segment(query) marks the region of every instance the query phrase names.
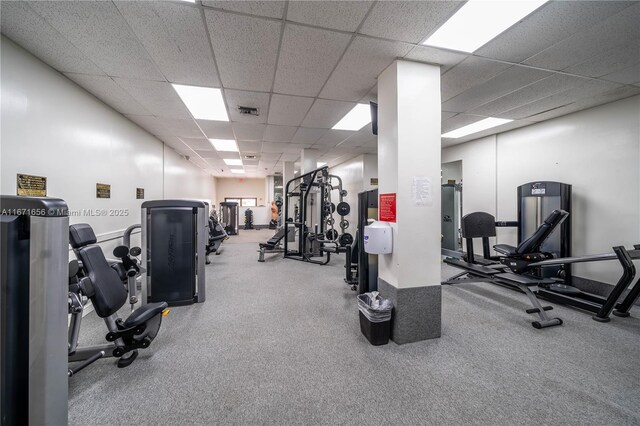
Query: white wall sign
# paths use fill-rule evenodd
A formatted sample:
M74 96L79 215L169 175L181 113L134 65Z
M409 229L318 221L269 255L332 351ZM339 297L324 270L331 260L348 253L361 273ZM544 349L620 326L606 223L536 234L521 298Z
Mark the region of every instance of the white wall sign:
M415 206L430 206L433 204L432 191L432 187L430 178L421 176L413 176L412 194L413 202Z

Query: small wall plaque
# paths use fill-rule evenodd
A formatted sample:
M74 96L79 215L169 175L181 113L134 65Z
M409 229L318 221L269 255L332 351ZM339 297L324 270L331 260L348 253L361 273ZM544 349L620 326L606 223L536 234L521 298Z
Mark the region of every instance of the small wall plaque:
M136 199L144 199L144 188L136 188Z
M96 197L99 198L110 198L111 186L110 184L96 183Z
M373 187L373 185L377 186L378 184L378 178L370 178L370 185L372 185Z
M47 181L46 177L23 174L17 174L17 196L27 196L46 197L47 193L47 186L46 188Z

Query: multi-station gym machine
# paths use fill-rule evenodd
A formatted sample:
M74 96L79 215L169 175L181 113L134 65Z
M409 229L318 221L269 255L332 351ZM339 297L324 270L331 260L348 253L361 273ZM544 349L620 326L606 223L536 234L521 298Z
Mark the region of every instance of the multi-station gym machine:
M340 253L345 251L345 247L353 243L353 236L345 231L350 226L345 217L350 211L350 205L344 201L347 191L343 189L341 177L329 174L328 167L325 166L289 180L285 186L284 223L284 234L288 236L290 232L295 232L296 240L292 243L288 238L284 238L284 257L323 265L329 262L331 253ZM339 201L337 205L332 202L332 193L335 189L338 193ZM335 213L340 217L340 222L336 224Z

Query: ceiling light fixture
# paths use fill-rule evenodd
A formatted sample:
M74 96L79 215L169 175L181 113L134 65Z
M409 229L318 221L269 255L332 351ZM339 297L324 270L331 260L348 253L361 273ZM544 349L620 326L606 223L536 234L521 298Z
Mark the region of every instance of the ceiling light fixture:
M530 14L548 1L545 0L497 1L491 0L469 0L434 33L422 44L431 46L466 52L473 52Z
M444 138L451 138L455 139L463 137L472 134L507 123L514 121L510 119L505 119L489 117L489 118L484 119L468 125L446 133L441 135Z
M319 168L324 166L328 163L324 162L317 162L317 168Z
M231 173L238 174L244 174L245 172L245 170L243 169L230 169Z
M335 130L350 130L355 131L359 130L371 122L371 115L370 106L366 104L358 104L350 111L337 123L331 128Z
M231 166L242 166L243 164L241 159L223 159L226 165Z
M217 151L238 152L238 149L236 141L231 139L209 139L210 142Z
M225 121L229 121L226 109L220 89L214 88L193 86L172 84L174 89L190 112L195 119Z

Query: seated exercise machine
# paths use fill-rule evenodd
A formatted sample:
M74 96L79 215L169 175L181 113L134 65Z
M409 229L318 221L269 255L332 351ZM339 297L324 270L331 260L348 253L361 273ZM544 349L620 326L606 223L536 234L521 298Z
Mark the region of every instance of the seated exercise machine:
M70 266L69 297L69 312L71 316L68 337L69 341L68 354L70 362L85 361L79 367L69 370L68 375L70 376L103 356L111 356L119 358L117 364L121 368L128 366L136 359L139 349L148 347L155 338L160 328L162 317L168 313L166 302L147 303L134 310L125 321L116 314L127 302L126 278L138 275L140 271L137 263L129 254L130 250L125 246L116 247L113 254L120 259L120 263L109 265L100 247L96 244L97 239L89 224L77 224L69 226L69 242L79 262ZM108 330L106 337L108 344L81 348L77 346L83 310L86 299L90 300L98 316L104 320Z
M208 220L208 241L206 247L206 264L210 264L210 260L208 256L212 253L219 255L221 254L220 246L225 240L229 238L226 232L221 224L219 223L216 211L215 210L211 210Z
M551 279L525 275L520 275L506 271L505 265L496 262L496 258L489 257L489 237L496 237L496 221L492 215L482 212L476 212L464 216L461 221L461 233L467 244L467 251L466 258L462 259L448 257L443 261L452 266L463 269L465 271L441 283L449 285L471 282L489 282L517 289L527 296L533 307L525 312L532 314L537 314L540 319L532 322L533 327L538 329L561 325L562 319L549 317L546 312L553 309L551 306L542 306L532 289L541 285L554 283ZM520 254L524 257L537 254L540 247L558 225L562 223L568 215L565 211L556 210L546 219L533 236L523 242L516 247L502 246L503 250ZM473 248L473 238L482 238L484 247L485 259L494 262L483 265L476 263Z
M640 245L636 245L633 250L627 251L623 246L613 247L613 253L575 257L557 258L549 253L541 252L540 248L544 242L567 217L568 213L561 210L554 210L533 234L516 247L500 244L493 247L503 256L491 257L489 251L489 237L496 236L495 228L496 224L495 219L492 215L482 212L472 213L463 217L461 232L467 243L467 252L463 259L445 258L445 263L466 270L448 280L442 284L455 284L460 282L485 281L523 290L522 286L528 286L535 289L524 292L530 297L538 297L554 302L570 305L594 313L593 319L602 322L607 322L611 313L620 317L628 316L630 308L640 295L640 286L636 285L619 304L618 300L631 285L635 277L635 267L631 260L640 258ZM574 263L613 260L620 261L623 272L617 283L606 298L586 293L566 284L562 278L554 278L544 273L544 268L553 268L561 273L566 266ZM473 238L483 238L484 257L480 259L475 258L473 250ZM504 272L506 267L512 272ZM534 322L534 327L539 328Z

